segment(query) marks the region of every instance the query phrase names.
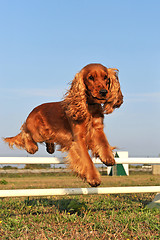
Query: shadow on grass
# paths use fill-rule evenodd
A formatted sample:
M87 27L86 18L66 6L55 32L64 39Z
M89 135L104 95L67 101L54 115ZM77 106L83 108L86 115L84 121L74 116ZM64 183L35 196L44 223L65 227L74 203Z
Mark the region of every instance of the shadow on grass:
M87 209L85 202L81 202L77 199L63 199L65 198L58 200L51 199L45 198L35 199L31 199L27 198L29 199L25 200L25 205L30 206L37 206L50 207L54 206L61 212L67 212L71 214L75 213L79 214L83 213L81 212Z
M116 211L127 207L131 207L136 204L136 207L139 207L144 208L147 204L151 202L154 197L154 194L150 194L150 196L147 195L149 194L116 194L114 195L115 196L111 195L107 199L105 195L100 201L99 199L95 200L94 204L92 204L92 209L91 211L95 212L98 210L105 211L109 208ZM81 201L77 198L73 198L69 199L65 198L54 200L56 199L44 198L31 199L28 197L29 198L24 201L25 206L41 207L45 208L50 207L55 207L60 212L67 212L71 214L75 213L80 214L86 210L88 209L85 200L81 200Z

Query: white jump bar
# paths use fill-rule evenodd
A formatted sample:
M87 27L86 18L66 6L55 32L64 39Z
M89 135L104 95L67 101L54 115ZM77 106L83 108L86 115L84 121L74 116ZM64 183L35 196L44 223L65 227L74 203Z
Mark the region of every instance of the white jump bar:
M65 163L65 160L63 158L49 157L0 157L0 164L61 164ZM117 164L160 164L160 158L115 158ZM99 159L93 158L93 162L96 163L102 163Z
M44 196L71 195L78 195L97 194L110 194L129 193L147 193L160 192L160 186L136 186L132 187L111 187L91 188L68 188L48 189L26 189L6 190L0 190L0 197L17 197L36 196Z

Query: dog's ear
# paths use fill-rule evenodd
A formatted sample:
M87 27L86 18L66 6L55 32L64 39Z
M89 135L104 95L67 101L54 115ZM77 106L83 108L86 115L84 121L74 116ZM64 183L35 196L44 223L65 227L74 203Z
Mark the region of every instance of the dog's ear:
M77 73L71 84L71 86L67 93L66 94L63 103L64 109L66 113L67 117L68 117L73 120L77 120L81 121L85 119L87 116L88 112L86 96L86 87L84 83L83 76L83 72L82 70L78 73Z
M120 85L118 77L118 69L112 68L108 68L108 78L110 78L110 94L108 99L104 105L104 112L105 114L109 114L113 112L115 108L119 108L123 102L123 96L120 87Z

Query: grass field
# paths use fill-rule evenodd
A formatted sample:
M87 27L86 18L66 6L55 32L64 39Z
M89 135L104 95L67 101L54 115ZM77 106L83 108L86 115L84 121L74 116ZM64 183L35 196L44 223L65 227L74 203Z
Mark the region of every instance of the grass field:
M160 239L160 210L156 209L149 209L145 206L154 198L155 194L149 194L123 194L109 195L71 196L62 197L58 196L54 197L7 198L0 199L0 239L23 239L34 240L49 239L103 239L122 239L126 240L137 239ZM54 174L24 175L20 174L13 175L10 174L6 175L0 175L0 189L38 188L78 187L88 187L87 183L83 183L80 179L70 174ZM159 176L155 176L148 174L138 174L129 176L117 177L102 176L102 187L121 186L159 185Z

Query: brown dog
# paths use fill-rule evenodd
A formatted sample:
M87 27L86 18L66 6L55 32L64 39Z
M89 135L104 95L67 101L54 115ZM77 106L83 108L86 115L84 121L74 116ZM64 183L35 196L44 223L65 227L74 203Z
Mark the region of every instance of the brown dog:
M91 186L98 186L101 182L100 175L93 163L87 150L91 150L93 155L100 158L102 162L108 166L116 164L115 162L111 147L108 142L103 130L103 122L104 114L112 113L114 109L119 107L123 102L123 96L121 92L118 77L118 69L107 68L100 64L89 64L82 69L75 77L71 84L70 90L66 94L64 100L60 102L46 103L35 108L29 115L26 121L21 127L21 131L17 136L3 139L11 146L16 145L17 147L25 149L28 153L33 154L39 149L37 143L45 142L47 152L51 154L55 151L55 144L61 145L61 151L68 151L68 158L70 166L82 179L86 179Z

